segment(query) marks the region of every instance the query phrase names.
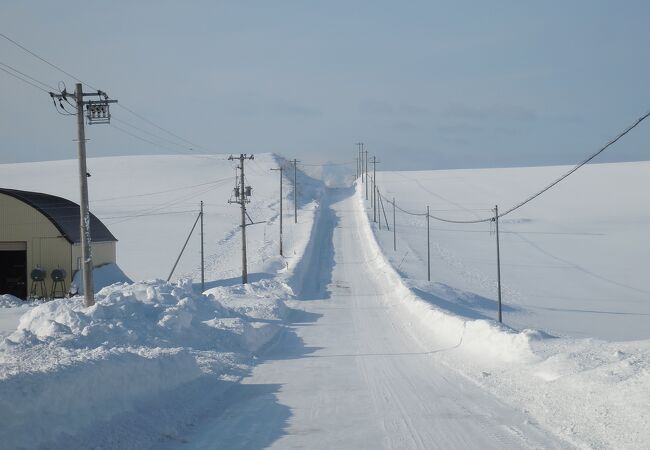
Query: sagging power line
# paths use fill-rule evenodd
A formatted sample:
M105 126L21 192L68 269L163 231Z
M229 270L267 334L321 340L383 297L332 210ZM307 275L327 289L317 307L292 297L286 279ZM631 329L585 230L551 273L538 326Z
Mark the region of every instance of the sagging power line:
M186 151L194 153L196 148L212 153L212 152L204 146L197 144L162 126L151 120L120 102L117 106L139 119L172 137L179 141L173 144ZM73 74L65 70L58 65L45 58L3 33L0 33L0 37L9 42L21 50L63 74L88 87L96 91L100 91L96 87ZM48 85L26 74L22 74L26 77L33 80L37 83L49 87L47 88L43 88L32 82L18 75L0 67L1 70L18 79L42 91L48 92L48 88L52 91L57 90L52 88ZM158 144L154 143L145 139L139 139L160 147L165 147ZM155 136L159 139L166 140L166 138L159 136ZM133 133L125 133L135 137ZM147 132L150 136L153 133Z

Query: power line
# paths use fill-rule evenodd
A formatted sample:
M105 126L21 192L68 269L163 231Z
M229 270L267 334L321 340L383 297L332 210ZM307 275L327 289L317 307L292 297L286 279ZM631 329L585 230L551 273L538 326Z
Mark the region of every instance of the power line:
M153 141L138 135L132 132L111 123L110 126L115 129L121 132L139 140L147 143L156 147L161 147L165 149L169 150L173 152L176 150L163 144L159 143Z
M225 181L230 180L230 177L207 182L188 186L183 186L175 188L165 190L132 195L99 199L93 201L93 203L98 202L116 200L133 198L157 195L164 193L174 192L187 189L215 184L223 183Z
M52 90L56 90L57 89L53 87L35 78L34 78L27 74L5 63L1 62L0 61L0 65L1 65L21 75L26 78L39 84L46 87L47 88Z
M99 89L84 81L41 56L26 47L15 40L0 32L0 36L13 44L22 50L36 58L51 67L79 82L84 84L93 89L99 91ZM206 151L211 152L211 151L204 147L194 143L159 125L119 102L118 106L127 111L139 119L144 121L158 129L194 147L200 148ZM45 90L5 70L4 71L39 89L45 91ZM194 151L194 148L186 148L190 151ZM58 89L53 89L51 90L55 91ZM174 144L179 146L179 144ZM26 75L25 76L32 78Z
M118 104L119 107L125 110L133 115L138 118L144 121L158 129L194 147L200 148L206 151L211 152L208 149L200 145L194 143L160 126L143 116L122 104ZM195 151L191 148L187 149L191 151Z
M180 144L172 140L155 134L142 128L125 121L118 118L112 117L113 120L139 131L153 137L164 141L170 144L180 147L184 149L189 149L184 145ZM188 150L192 151L191 149Z
M28 53L51 67L61 72L77 81L85 84L89 87L95 90L100 90L85 82L73 75L67 72L58 66L45 59L11 38L4 34L0 32L0 37L1 37L12 43L24 51Z
M591 161L600 154L617 142L635 128L642 122L650 116L650 110L635 121L615 137L570 170L540 190L496 216L472 220L460 220L450 219L432 215L429 216L436 220L449 223L468 224L490 222L498 218L503 217L520 208L546 192ZM401 208L396 208L407 214L414 215L420 215L424 216L427 214L422 214L412 213ZM386 201L391 201L385 197Z
M19 80L40 90L44 92L49 94L49 91L26 79L20 76L1 67L0 66L0 70Z
M355 163L354 159L349 161L337 162L313 163L301 163L298 165L305 166L311 166L315 167L320 166L333 166L350 165Z

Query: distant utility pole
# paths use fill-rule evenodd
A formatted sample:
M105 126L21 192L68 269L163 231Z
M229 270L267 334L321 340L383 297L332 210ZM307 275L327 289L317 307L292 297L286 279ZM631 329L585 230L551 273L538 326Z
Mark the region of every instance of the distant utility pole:
M363 153L364 143L360 142L356 144L358 147L358 162L359 160L358 167L358 174L361 178L362 183L364 183L363 164Z
M376 164L380 162L376 160L378 159L374 155L371 162L373 166L373 186L372 190L373 194L372 196L373 210L373 222L377 222L377 214L376 203L377 199L375 194L376 192Z
M203 207L204 205L202 200L200 203L200 224L201 246L200 250L201 256L201 292L205 292L205 276L204 253L204 212Z
M427 269L428 281L431 281L431 272L430 255L431 257L430 248L430 209L428 205L427 208L427 261Z
M240 157L229 156L228 160L239 160L239 165L237 168L240 174L238 185L234 188L235 200L229 200L229 203L237 203L241 205L241 218L242 240L242 283L246 284L248 281L247 263L246 242L246 229L247 225L246 220L247 216L246 207L246 203L249 203L252 189L250 186L245 186L244 164L247 159L251 160L255 159L253 155L240 154Z
M493 220L495 221L496 227L496 233L497 255L497 271L498 295L498 321L502 324L502 294L501 287L500 264L500 254L499 231L499 220L498 205L495 205L494 211L495 215Z
M109 100L107 94L101 91L89 93L83 93L82 84L78 82L74 93L68 93L65 89L59 93L49 93L53 100L58 99L60 107L64 110L63 101L68 102L68 98L73 99L76 104L78 153L79 163L80 197L80 225L82 260L82 269L84 288L84 306L89 307L94 305L93 267L91 245L90 219L87 181L88 175L86 160L86 144L84 124L84 106L86 106L86 118L89 125L94 124L110 123L110 111L109 107L111 103L117 103L117 100ZM84 97L99 97L95 100L84 101Z
M293 163L294 170L294 223L297 223L297 164L298 160L294 158L294 160L289 162Z
M394 251L396 251L396 208L395 197L393 197L393 237Z
M282 165L278 168L271 168L272 171L279 171L280 175L280 220L279 243L279 247L280 255L283 256L283 171L284 169Z
M368 199L368 151L366 150L361 153L364 153L365 155L364 159L365 163L365 181L366 179L365 188L365 197L367 201Z

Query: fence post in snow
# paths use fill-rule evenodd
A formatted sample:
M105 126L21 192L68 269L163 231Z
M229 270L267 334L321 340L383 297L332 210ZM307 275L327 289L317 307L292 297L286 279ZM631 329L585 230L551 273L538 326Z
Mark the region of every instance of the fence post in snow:
M427 213L426 217L427 221L427 267L428 281L431 281L430 264L430 221L429 206L427 206Z
M498 294L498 321L502 324L502 296L501 287L500 264L500 254L499 231L499 222L498 205L495 205L494 211L495 213L494 219L496 226L496 233L497 255L497 272Z

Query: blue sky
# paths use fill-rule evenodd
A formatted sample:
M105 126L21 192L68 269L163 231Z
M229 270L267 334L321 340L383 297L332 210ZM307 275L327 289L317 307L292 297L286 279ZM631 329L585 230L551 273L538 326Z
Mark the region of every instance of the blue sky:
M159 1L65 2L4 0L0 6L1 31L80 78L103 89L125 105L175 133L217 153L275 151L307 161L354 159L358 140L366 143L370 152L379 156L384 169L487 167L574 163L597 148L650 108L649 3L640 1L474 2L299 1L201 2ZM0 163L76 157L74 119L57 115L47 95L0 72L0 136L2 148ZM91 126L87 130L89 156L183 152L181 148L162 141L160 147L144 143L109 126ZM0 39L0 61L54 86L63 80L71 90L74 81ZM650 124L643 124L597 161L650 160ZM116 107L113 116L153 133L172 138ZM133 128L125 128L147 139L157 139Z

